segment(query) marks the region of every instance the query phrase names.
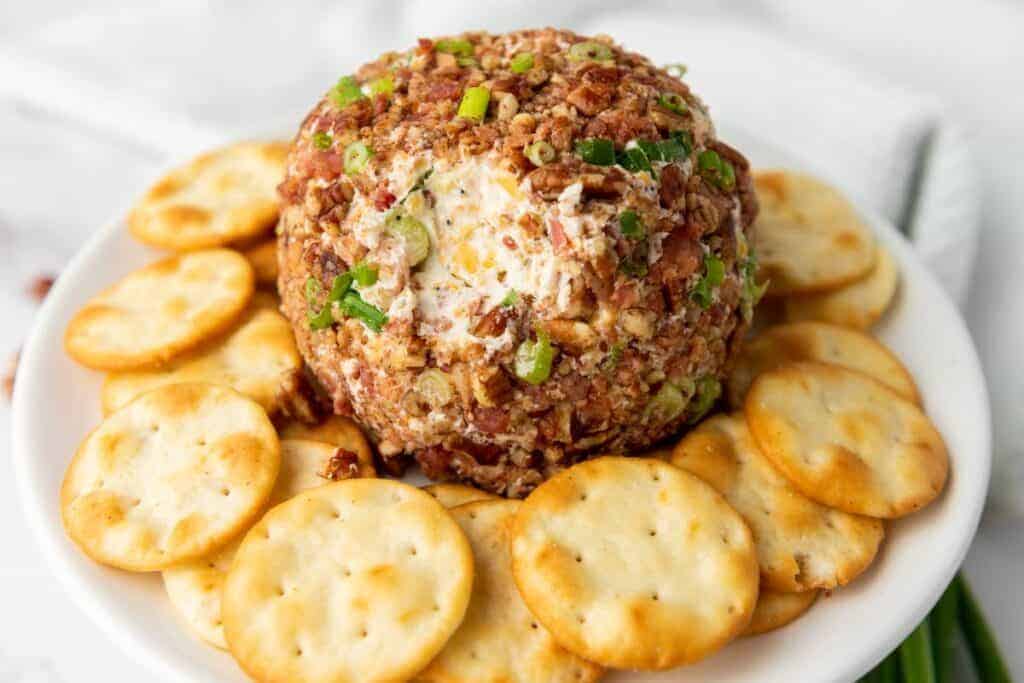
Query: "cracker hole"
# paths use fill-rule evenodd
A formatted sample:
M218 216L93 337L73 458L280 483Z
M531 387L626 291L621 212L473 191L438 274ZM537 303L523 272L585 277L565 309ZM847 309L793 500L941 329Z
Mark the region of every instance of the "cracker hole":
M414 546L410 548L409 553L410 555L415 556L417 555L417 550L415 546Z
M735 613L735 606L731 605L729 605L727 610L729 614L731 614Z
M530 624L530 628L534 630L537 630L538 628L538 624L535 622L531 622Z
M335 519L341 519L341 515L340 511L337 510L333 511L332 516Z
M579 553L575 556L575 560L577 563L581 563L582 561L582 557Z
M580 501L586 501L588 497L586 493L582 493L580 496Z
M477 519L477 514L474 512L470 512L468 516L469 516L469 518L474 520Z
M207 445L207 441L203 438L199 438L196 442L196 445L201 447L205 447Z
M295 650L295 654L297 657L301 657L303 655L303 651L300 647L296 647Z
M439 605L435 604L434 604L432 608L434 612L439 612L440 610L440 609Z
M652 480L655 482L660 482L661 479L659 474L656 473L652 475Z
M648 531L648 535L651 537L655 537L657 535L657 531L653 529L652 529Z
M159 425L155 424L150 425L150 432L155 433L159 431Z
M656 593L652 593L651 598L652 601L659 601L659 597L658 593L654 592Z
M141 499L137 498L136 498L132 500L131 506L134 507L138 507L141 503Z
M366 628L363 628L360 632L360 637L365 639L368 635L368 632Z
M277 589L277 593L279 597L281 597L285 596L285 589L281 586L280 585Z
M350 569L348 567L344 567L342 570L342 575L345 577L351 577L352 574Z
M584 616L582 615L578 615L577 618L577 622L580 624L584 624L586 620Z
M226 497L230 495L230 490L227 488L222 488L220 491L221 495Z

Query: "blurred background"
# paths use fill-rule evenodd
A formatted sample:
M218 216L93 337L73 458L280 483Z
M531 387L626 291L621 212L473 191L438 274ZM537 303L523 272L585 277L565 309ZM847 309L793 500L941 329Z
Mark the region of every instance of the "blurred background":
M660 63L686 63L689 81L724 129L743 127L802 160L863 203L880 211L905 232L963 310L984 364L992 399L996 464L991 502L965 569L1005 649L1012 672L1023 677L1024 545L1024 376L1020 355L1024 340L1024 129L1024 1L978 0L958 2L870 0L853 3L789 0L638 2L528 0L466 3L449 0L267 3L68 1L0 4L0 303L5 316L0 332L0 354L15 354L49 281L93 231L122 212L159 169L206 146L239 137L290 135L309 107L341 74L382 51L412 46L417 36L550 25L609 35ZM101 680L152 680L151 675L125 660L93 628L53 583L20 519L7 459L9 412L5 402L0 413L0 530L6 540L0 563L0 683Z

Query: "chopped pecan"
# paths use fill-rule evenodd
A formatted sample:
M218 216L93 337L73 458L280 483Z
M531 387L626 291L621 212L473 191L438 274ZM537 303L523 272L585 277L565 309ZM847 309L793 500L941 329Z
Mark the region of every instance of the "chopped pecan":
M358 478L360 474L359 467L359 460L357 454L343 448L338 448L335 452L325 464L323 469L318 473L320 477L333 481L354 478Z
M573 181L572 174L567 166L562 163L552 163L538 168L528 174L528 178L534 191L546 199L556 199L561 193Z
M614 167L606 169L601 172L591 172L583 173L580 177L583 187L583 195L589 198L614 199L622 196L626 189L627 185L625 174L619 169Z
M493 337L501 335L505 330L510 314L509 309L499 306L492 309L479 320L474 329L474 335L481 337Z
M281 381L275 392L275 403L283 416L308 424L317 424L324 418L325 412L322 400L305 369L297 369L283 373Z

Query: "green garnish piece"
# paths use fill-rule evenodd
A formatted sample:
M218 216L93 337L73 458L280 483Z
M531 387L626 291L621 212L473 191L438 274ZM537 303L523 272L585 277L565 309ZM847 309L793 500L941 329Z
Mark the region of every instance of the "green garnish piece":
M756 254L751 250L748 257L739 268L743 281L740 295L741 313L747 322L753 319L754 308L764 295L768 287L768 282L758 284L756 280L757 268Z
M334 302L340 301L351 288L353 283L354 278L351 272L346 272L335 277L332 282L331 290L328 295L328 305Z
M357 285L361 287L369 287L375 284L378 279L378 268L372 264L364 262L360 262L351 268L349 272L354 279Z
M394 82L392 77L389 75L387 76L383 76L372 81L368 84L368 88L371 94L380 94L391 95L394 90Z
M314 306L316 303L316 299L321 291L321 287L319 281L315 277L311 276L307 278L304 286L304 290L306 301L309 306Z
M644 413L647 418L653 417L660 422L665 423L673 421L681 415L686 407L686 398L681 390L671 382L664 382L645 408Z
M515 305L518 301L518 293L515 289L510 289L503 298L500 303L501 307L511 307Z
M354 76L343 76L330 92L330 98L340 109L366 97Z
M685 150L685 156L688 156L691 152L693 148L693 139L691 133L685 130L677 130L670 133L670 138L680 144Z
M608 355L602 363L602 368L607 371L613 370L618 366L625 349L625 345L619 341L610 346Z
M407 259L411 268L425 261L430 251L430 235L423 223L411 215L400 212L393 212L386 221L386 229L391 233L401 238L405 244Z
M619 270L630 277L641 278L647 275L648 271L648 256L649 246L646 239L640 239L636 241L632 252L621 260L619 266Z
M463 39L443 39L435 42L434 47L437 52L451 54L457 57L471 57L474 53L474 46L470 41Z
M312 139L315 147L320 150L326 150L331 148L333 144L333 138L330 134L323 132L317 132L313 134Z
M611 61L613 57L613 53L610 47L601 43L594 41L587 41L573 44L568 51L568 59L575 62L586 61L591 61L604 62Z
M688 110L688 106L684 98L677 93L671 92L664 92L657 100L658 105L676 114L685 114Z
M343 156L344 172L349 175L353 175L361 172L366 165L369 159L373 154L373 149L361 141L357 141L350 144L345 148Z
M380 309L364 301L356 291L350 289L342 299L340 304L342 312L348 317L352 317L360 320L373 331L380 332L388 318Z
M318 313L311 310L307 313L307 317L310 329L315 331L330 328L334 323L332 304L328 302Z
M458 117L465 118L479 123L483 121L486 115L490 97L490 92L486 87L480 86L468 87L464 93L457 112Z
M691 403L688 411L689 413L688 422L692 424L697 422L707 414L721 395L721 384L717 377L710 375L706 375L697 380L695 397Z
M556 158L556 150L552 145L545 141L538 141L528 145L524 149L524 155L530 162L539 167L551 162Z
M680 78L686 74L688 68L685 64L679 63L675 63L673 64L669 64L665 66L666 71L671 75L677 77L675 78Z
M398 203L403 204L409 196L416 192L424 189L427 181L434 171L433 166L421 174L417 179L413 185L402 198Z
M735 171L731 164L723 159L713 150L705 150L698 155L698 167L702 176L707 181L724 190L729 191L735 187Z
M631 210L626 210L619 215L620 232L624 236L631 239L639 239L645 237L645 230L641 220L635 211Z
M532 53L528 52L523 52L515 55L511 61L510 66L510 70L514 73L521 74L530 70L534 65L534 57Z
M479 67L479 63L476 58L471 56L469 57L458 57L456 61L458 66L465 68L474 68Z
M600 166L610 166L616 163L616 156L613 142L609 139L599 138L591 138L577 141L575 145L575 151L585 162Z
M691 296L703 310L709 309L713 299L713 290L723 283L725 271L724 262L709 253L703 258L704 272L694 289Z
M649 161L664 161L659 143L646 140L636 140L635 144L639 149L643 151Z
M521 343L516 352L514 366L516 376L528 383L536 385L544 382L550 376L554 354L554 348L545 334L539 332L535 341L526 340Z
M624 150L616 155L616 159L619 165L631 172L638 172L643 171L652 172L651 161L643 149L637 141L631 141Z
M661 160L669 162L687 158L690 150L682 142L671 136L669 139L663 140L656 143L657 150Z

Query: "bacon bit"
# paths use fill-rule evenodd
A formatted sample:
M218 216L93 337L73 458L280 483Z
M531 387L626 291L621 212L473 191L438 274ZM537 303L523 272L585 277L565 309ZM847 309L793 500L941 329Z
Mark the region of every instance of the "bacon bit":
M416 459L419 463L424 473L429 479L436 480L442 480L448 478L453 474L451 468L451 461L454 455L452 451L439 446L433 446L416 452Z
M509 422L509 415L505 408L497 407L489 407L477 406L474 411L472 420L474 425L484 433L493 434L501 433L507 429ZM475 458L480 462L480 458Z
M433 40L426 38L419 38L417 42L418 42L418 48L421 53L428 53L433 51L434 45Z
M2 379L2 388L4 396L8 401L12 398L15 380L20 357L20 350L14 352L9 358L7 367Z
M446 100L455 100L462 94L462 88L458 81L450 80L440 80L432 83L426 93L424 99L428 102L434 102Z
M323 478L333 481L355 478L359 478L359 460L357 454L343 448L338 448L334 455L325 463L324 468L318 475Z
M43 301L53 285L56 279L54 275L44 274L35 277L30 284L27 289L28 294L38 302Z
M503 448L494 444L481 444L465 439L461 439L456 447L460 451L469 455L477 462L484 465L493 465L497 464L505 452Z
M673 164L669 164L662 169L660 180L659 195L662 206L669 209L678 208L682 207L684 197L685 179L677 166Z
M507 235L502 238L502 242L508 249L513 250L517 249L517 244L513 238Z
M385 181L377 187L372 196L374 206L377 210L382 212L387 210L393 205L397 198L388 188L387 181Z
M568 248L569 244L562 225L556 218L549 219L549 233L553 248L556 253L562 253Z
M662 256L653 268L652 275L664 284L678 283L688 277L697 270L701 260L701 253L697 241L691 238L688 231L685 227L678 227L669 234L662 243L663 249Z
M524 214L518 219L517 223L529 237L535 238L541 236L542 232L540 223L534 215L528 214Z

